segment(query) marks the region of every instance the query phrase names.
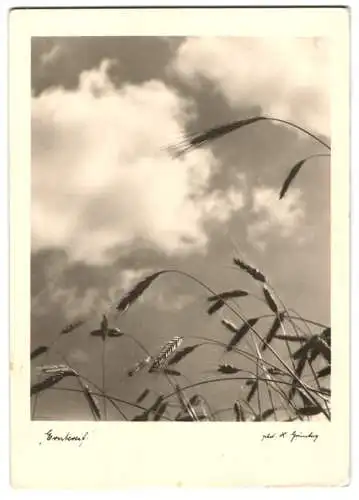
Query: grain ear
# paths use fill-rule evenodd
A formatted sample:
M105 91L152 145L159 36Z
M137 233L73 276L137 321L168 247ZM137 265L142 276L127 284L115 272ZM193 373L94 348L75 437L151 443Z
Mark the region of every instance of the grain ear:
M257 322L258 322L259 318L251 318L243 324L241 328L236 332L227 346L226 349L227 352L231 351L245 336Z
M48 347L44 346L39 346L38 348L34 349L31 353L30 359L32 360L41 355L47 352L48 351Z
M228 299L237 298L248 296L248 292L244 290L232 290L224 292L208 297L207 301L212 302L216 301L220 299L224 300Z
M158 277L163 273L163 271L159 271L148 276L137 283L129 292L125 294L116 307L117 311L121 312L125 312L147 289L154 281Z
M241 268L243 270L248 274L254 279L259 282L266 283L266 278L263 273L259 270L246 263L242 260L238 258L234 258L233 260L234 264Z
M195 350L201 344L194 344L196 345L188 346L186 347L177 351L171 358L168 363L168 366L176 364L189 354Z

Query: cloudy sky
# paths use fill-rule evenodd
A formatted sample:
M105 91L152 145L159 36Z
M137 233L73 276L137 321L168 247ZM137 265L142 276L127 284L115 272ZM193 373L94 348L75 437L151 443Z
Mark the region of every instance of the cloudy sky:
M65 324L81 317L89 318L87 325L60 340L59 348L71 364L95 382L100 383L101 340L88 334L99 325L102 312L142 276L164 268L177 268L193 274L217 291L240 288L261 294L250 279L233 268L232 259L237 255L263 271L288 307L315 321L330 324L329 282L330 256L330 165L327 157L316 158L306 164L283 199L277 199L280 188L291 167L302 158L327 151L316 142L291 128L265 121L252 125L179 158L172 158L165 146L180 141L184 133L193 133L235 120L264 114L292 121L330 142L329 75L329 55L327 41L322 39L105 37L107 38L33 38L32 50L32 348L49 344ZM199 335L228 341L228 334L219 323L225 312L212 316L206 315L207 295L199 286L175 274L161 277L136 305L120 318L110 312L110 322L141 341L152 353L175 335L185 336L184 345L197 343L191 336ZM110 339L107 346L107 390L133 402L147 383L146 374L128 381L124 373L144 355L129 338ZM50 390L37 401L37 416L75 419L90 418L79 394ZM190 381L207 377L224 354L217 347L203 346L200 354L182 362ZM243 298L240 305L247 318L266 313L266 306L252 298ZM224 396L218 399L219 385L211 389L217 410L226 406ZM55 351L50 361L61 360Z

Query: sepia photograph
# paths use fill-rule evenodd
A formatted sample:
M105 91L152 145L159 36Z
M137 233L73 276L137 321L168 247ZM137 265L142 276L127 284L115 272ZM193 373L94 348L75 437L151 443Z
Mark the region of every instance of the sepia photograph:
M34 420L228 421L237 422L331 420L330 221L330 172L331 150L330 109L330 50L326 38L212 37L119 37L33 37L31 43L31 414Z

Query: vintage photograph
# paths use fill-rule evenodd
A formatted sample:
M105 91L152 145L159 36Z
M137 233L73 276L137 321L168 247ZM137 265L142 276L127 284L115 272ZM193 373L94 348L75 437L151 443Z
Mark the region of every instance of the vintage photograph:
M304 422L331 419L331 94L332 90L330 44L326 37L294 36L125 36L31 37L31 346L28 354L31 359L31 419L41 421L251 422Z

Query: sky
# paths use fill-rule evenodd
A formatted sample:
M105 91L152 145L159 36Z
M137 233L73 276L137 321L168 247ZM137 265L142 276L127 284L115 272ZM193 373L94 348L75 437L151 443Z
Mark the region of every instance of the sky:
M190 273L218 292L239 287L260 296L262 290L244 273L233 267L233 257L238 256L264 273L284 303L304 317L330 325L330 162L328 157L313 158L304 166L283 199L279 200L278 193L292 165L306 157L327 152L323 146L293 128L267 121L249 126L175 159L165 147L178 142L183 136L236 120L263 115L289 120L330 142L330 73L328 41L323 39L133 37L32 38L32 210L31 290L32 294L31 348L49 344L66 324L84 316L88 323L63 338L49 358L37 358L37 362L56 362L62 359L57 351L64 353L69 363L96 383L101 384L101 340L88 334L100 324L102 314L141 278L160 269L177 269ZM152 354L174 336L184 336L183 347L199 342L192 337L202 336L228 342L229 336L220 319L232 319L224 310L210 317L206 312L208 292L184 276L169 274L160 277L140 300L121 317L109 311L110 323L139 340ZM128 336L106 341L106 390L133 402L149 381L146 373L129 380L125 372L144 356L140 349ZM37 399L36 418L87 419L91 417L79 394L51 389ZM191 382L213 375L219 361L244 363L231 355L223 358L223 349L206 344L182 362L181 368ZM238 383L204 385L203 392L216 410L225 409L238 389ZM266 313L265 305L252 297L241 298L240 307L247 318ZM158 393L169 388L155 375L150 384ZM260 327L264 333L270 324L263 320Z

